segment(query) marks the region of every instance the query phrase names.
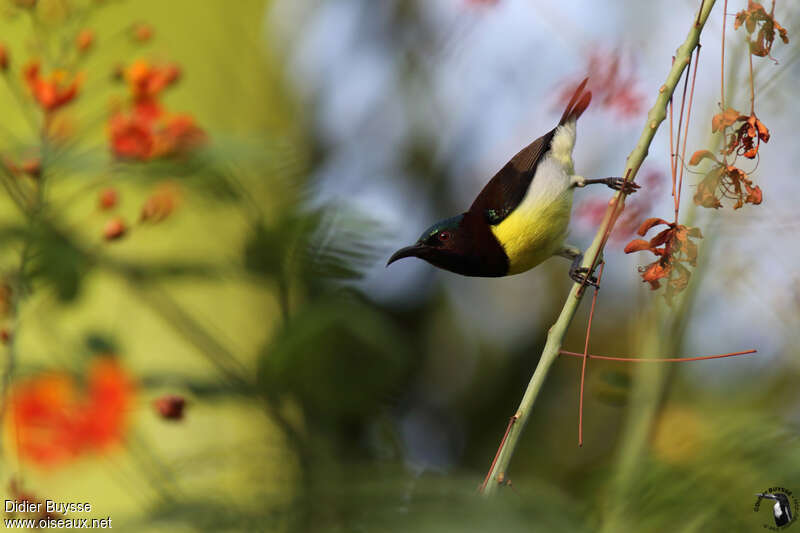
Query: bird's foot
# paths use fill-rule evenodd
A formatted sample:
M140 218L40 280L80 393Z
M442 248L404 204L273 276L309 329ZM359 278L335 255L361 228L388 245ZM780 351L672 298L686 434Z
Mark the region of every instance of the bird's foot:
M570 270L570 278L574 281L581 284L585 284L594 287L600 287L597 278L593 275L587 276L589 269L584 267L579 268Z
M580 266L583 260L583 256L582 254L574 258L569 273L571 279L576 282L582 284L589 285L596 288L599 287L598 279L593 275L593 271L586 267Z
M632 181L625 180L624 178L620 178L606 178L603 180L606 185L612 189L621 191L628 195L635 193L641 186Z
M588 179L589 178L576 177L573 181L574 186L583 187L593 184L604 184L610 188L615 190L622 191L627 195L632 194L641 187L634 182L626 180L623 178L615 177Z

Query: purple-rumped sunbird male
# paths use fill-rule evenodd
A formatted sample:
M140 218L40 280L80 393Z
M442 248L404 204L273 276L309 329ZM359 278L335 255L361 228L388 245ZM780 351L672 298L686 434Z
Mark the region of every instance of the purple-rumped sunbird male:
M570 277L577 281L595 284L596 280L580 266L583 256L578 248L565 244L571 213L573 189L591 184L602 183L614 189L632 193L638 186L619 178L587 179L574 173L572 154L576 138L576 122L591 102L591 92L586 90L587 77L576 89L556 127L521 150L489 181L465 213L437 222L425 231L414 245L400 249L391 256L386 266L404 257L418 257L440 268L466 276L499 277L526 272L555 254L573 260Z

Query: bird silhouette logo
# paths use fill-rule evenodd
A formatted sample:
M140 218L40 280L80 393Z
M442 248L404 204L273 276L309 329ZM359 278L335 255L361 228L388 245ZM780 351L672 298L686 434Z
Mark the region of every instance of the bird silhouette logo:
M754 511L758 512L761 506L762 500L768 500L771 505L773 518L772 523L763 524L765 529L776 531L785 529L794 523L800 509L800 500L788 489L781 487L772 487L764 491L756 494L757 500L754 506Z

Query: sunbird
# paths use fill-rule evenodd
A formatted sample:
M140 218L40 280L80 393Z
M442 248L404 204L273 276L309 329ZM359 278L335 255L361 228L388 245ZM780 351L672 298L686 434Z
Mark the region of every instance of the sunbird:
M404 257L418 257L437 267L465 276L500 277L521 273L531 269L550 257L556 255L571 259L570 277L575 281L596 284L595 278L581 266L582 252L576 247L565 244L570 219L574 188L601 183L630 195L639 186L620 178L588 179L575 174L572 153L576 138L576 122L590 104L592 93L586 90L587 77L576 89L557 126L525 147L491 178L466 212L438 222L427 228L414 245L400 249L391 256L386 266Z

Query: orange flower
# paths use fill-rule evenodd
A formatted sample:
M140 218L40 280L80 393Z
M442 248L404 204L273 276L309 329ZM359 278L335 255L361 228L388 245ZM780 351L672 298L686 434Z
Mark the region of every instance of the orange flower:
M0 44L0 71L4 72L7 71L9 65L9 61L7 49L4 45Z
M80 52L86 52L92 45L94 41L94 33L88 29L83 29L78 35L76 39L76 43L77 47Z
M92 362L88 372L86 389L82 391L78 390L72 377L65 374L42 374L18 383L13 389L10 396L11 415L8 420L21 458L46 467L58 466L87 453L103 451L120 442L122 439L134 393L134 387L131 379L112 357L101 357Z
M162 91L178 81L181 73L179 68L173 64L161 66L154 66L143 60L137 60L127 69L126 78L130 86L135 106L142 115L152 119L161 115L161 109L156 99Z
M685 263L693 267L697 264L698 246L691 240L704 237L698 228L668 222L663 219L654 217L644 221L636 233L643 237L651 228L663 225L668 226L649 240L635 239L628 243L624 250L626 254L641 251L650 251L658 258L649 265L639 267L640 274L644 282L648 282L652 290L656 290L660 287L662 279L668 282L665 297L670 305L673 297L687 287L691 274Z
M140 218L141 222L152 222L157 223L167 218L176 208L180 202L180 191L176 185L170 183L166 183L159 186L156 190L144 203L141 211Z
M174 64L154 66L142 60L137 60L125 71L124 76L130 86L132 97L132 105L127 114L119 109L112 114L109 122L112 151L116 157L121 159L146 160L183 154L206 142L206 133L196 126L193 117L185 114L173 115L166 112L159 101L160 93L180 79L180 69Z
M41 175L41 161L39 157L30 157L17 164L9 158L4 159L3 163L11 174L18 175L23 174L37 180Z
M124 221L121 217L115 217L108 221L104 228L103 237L108 241L116 240L122 238L127 231Z
M41 76L39 62L31 62L25 69L23 75L31 93L40 106L47 112L52 112L69 103L77 96L81 80L81 75L69 79L67 73L63 71L55 71L47 79Z
M81 422L82 435L83 439L91 448L98 449L104 448L108 445L121 441L127 419L127 412L131 403L133 389L132 382L113 358L106 357L96 360L90 371L87 389L87 395L88 409L84 410Z

